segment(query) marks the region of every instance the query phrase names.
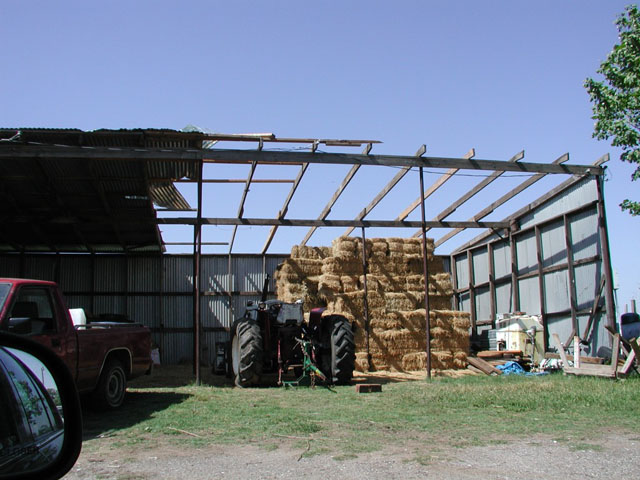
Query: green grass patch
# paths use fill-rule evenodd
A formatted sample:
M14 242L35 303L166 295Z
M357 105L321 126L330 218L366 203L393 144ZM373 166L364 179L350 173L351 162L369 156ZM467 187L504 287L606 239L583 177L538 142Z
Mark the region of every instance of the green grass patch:
M547 434L561 443L569 431L572 438L590 438L592 432L602 427L632 431L640 428L640 378L630 378L623 382L597 378L552 375L543 377L502 377L470 376L457 379L437 378L430 381L385 384L381 393L363 395L355 393L355 387L337 387L334 392L321 388L280 389L276 388L241 389L191 385L174 388L150 388L130 389L127 401L119 411L103 414L85 413L85 439L106 435L113 437L113 448L143 447L161 439L192 446L231 443L250 443L266 447L289 440L299 442L306 455L334 453L341 457L374 451L388 445L419 443L426 445L440 443L455 447L483 445L536 434ZM588 443L581 443L581 449L594 449ZM425 454L424 461L429 461L429 455Z

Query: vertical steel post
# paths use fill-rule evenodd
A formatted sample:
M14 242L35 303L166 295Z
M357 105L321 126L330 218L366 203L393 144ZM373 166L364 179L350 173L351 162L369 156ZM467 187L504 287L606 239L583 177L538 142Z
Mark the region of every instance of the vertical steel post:
M429 275L428 266L427 249L425 205L425 200L423 196L424 188L423 171L423 167L419 168L420 191L420 195L422 199L421 204L421 217L423 265L424 280L425 286L425 296L424 305L425 303L426 331L426 359L427 379L431 380L431 351L430 342L431 338L430 331L430 320L429 297L428 293L429 281L428 283Z
M201 332L200 291L200 275L201 253L202 239L201 241L202 219L202 198L203 162L201 159L198 164L198 169L197 178L198 182L197 187L197 220L194 229L194 264L193 268L194 306L193 310L194 314L194 372L196 385L201 385L200 366Z
M600 241L602 252L603 268L606 282L605 289L605 298L608 323L609 327L616 328L616 310L613 292L613 277L612 273L606 216L604 200L604 174L596 177L598 201L597 199L598 223Z
M370 338L370 318L368 308L368 295L367 276L368 270L366 252L366 247L365 228L362 226L362 253L363 275L364 298L363 300L365 320L365 329L366 349L368 369L371 369Z

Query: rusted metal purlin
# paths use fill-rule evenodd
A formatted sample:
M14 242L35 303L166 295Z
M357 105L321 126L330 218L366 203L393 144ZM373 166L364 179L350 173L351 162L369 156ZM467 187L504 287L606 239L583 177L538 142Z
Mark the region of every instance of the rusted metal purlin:
M533 210L544 203L558 195L583 179L585 175L589 175L589 173L584 174L577 174L566 180L544 195L532 203L526 206L509 216L509 219L517 218L523 215L527 212ZM483 241L494 233L492 232L485 232L472 239L459 247L451 254L454 255L463 251ZM603 173L602 165L609 161L610 157L608 153L595 160L596 161L591 165ZM599 173L593 173L593 175L597 175Z
M356 218L356 221L360 221L378 205L382 200L410 170L411 166L404 166L400 170L389 182L376 196L360 213ZM415 155L415 157L420 157L426 153L426 145L423 144L418 150ZM349 227L342 235L347 236L354 230L354 227Z
M237 218L241 218L243 214L244 210L244 206L251 182L257 166L257 161L252 162L249 174L245 182L245 188L244 188L240 204L238 209ZM234 226L230 243L229 244L229 254L231 254L235 240L236 235L237 231L237 226Z
M427 242L425 220L425 202L424 199L421 203L422 240L423 266L425 289L425 298L424 302L425 308L426 347L426 359L427 379L431 380L431 350L430 343L431 339L430 330L430 314L428 289L429 281ZM421 166L419 170L420 190L421 197L424 190L423 169Z
M282 220L288 211L288 207L307 169L309 164L305 162L302 166L296 178L284 203L282 208L278 214L278 220ZM269 247L277 230L278 225L274 225L271 229L266 240L261 253L264 255Z
M365 228L362 226L362 255L364 296L363 301L365 321L365 336L366 346L367 364L370 369L371 367L370 338L370 320L368 304L368 287L367 280L368 268L366 252L366 245Z
M353 178L361 166L357 164L352 166L338 188L321 213L318 218L320 220L326 219L334 205ZM300 245L305 245L309 240L318 227L311 227L305 236ZM367 144L367 145L361 154L368 155L372 148L372 144Z
M202 181L203 184L216 183L246 183L246 179L206 179ZM252 183L256 184L257 183L294 183L295 179L253 179ZM197 183L197 180L189 179L180 179L176 180L173 180L173 183ZM150 181L156 180L155 178Z
M466 193L435 217L434 220L440 221L451 215L460 206L465 203L474 196L489 185L504 173L504 170L497 170L490 175ZM524 151L521 151L510 159L507 163L516 163L524 157ZM423 233L420 230L413 235L414 238L419 236Z
M491 204L469 219L471 221L478 221L484 218L493 212L497 208L513 198L520 193L546 176L548 174L543 173L537 174L529 178ZM449 232L445 235L437 240L435 244L436 248L452 238L456 235L464 230L463 228L458 228ZM569 153L564 154L552 162L554 164L561 164L567 162L569 159Z

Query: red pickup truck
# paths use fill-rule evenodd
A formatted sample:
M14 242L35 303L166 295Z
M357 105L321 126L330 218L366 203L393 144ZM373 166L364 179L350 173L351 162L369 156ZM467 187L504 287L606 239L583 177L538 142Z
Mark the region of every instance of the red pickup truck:
M66 363L73 375L79 392L90 394L92 407L103 409L113 409L119 407L124 399L127 380L151 372L151 336L148 327L132 323L98 322L75 326L56 282L22 279L0 278L0 330L22 335L27 335L32 339L52 349Z

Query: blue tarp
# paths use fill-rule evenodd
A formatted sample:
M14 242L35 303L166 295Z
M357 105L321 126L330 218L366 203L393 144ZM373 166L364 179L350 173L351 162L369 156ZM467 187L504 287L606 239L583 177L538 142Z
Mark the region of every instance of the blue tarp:
M513 374L518 375L534 376L545 375L549 372L527 372L523 369L521 365L514 361L510 361L503 365L497 365L495 368L502 371L504 375L509 375Z

